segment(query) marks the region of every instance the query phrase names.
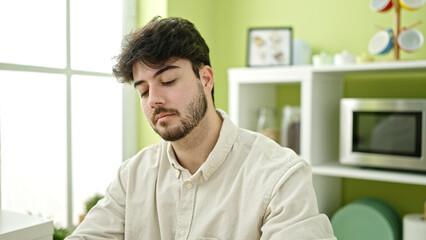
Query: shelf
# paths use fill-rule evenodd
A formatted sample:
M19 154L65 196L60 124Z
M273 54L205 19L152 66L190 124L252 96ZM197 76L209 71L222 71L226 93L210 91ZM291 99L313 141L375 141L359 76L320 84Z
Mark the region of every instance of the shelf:
M336 162L331 163L326 163L312 166L312 170L314 175L350 178L359 179L380 181L400 183L413 184L422 185L426 185L426 174L417 172L410 172L387 170L381 169L363 168L355 166L350 166L342 165Z
M380 62L376 62L357 64L337 66L324 66L312 67L312 72L323 73L342 73L346 74L350 73L369 72L386 72L393 71L416 70L426 70L426 61L424 60L419 61L418 59L414 61L400 61Z
M253 83L254 84L259 83L263 84L267 83L280 83L278 84L287 83L300 83L305 76L311 72L309 71L313 68L310 66L291 66L287 67L279 67L245 68L232 68L228 70L228 74L230 83L249 84Z
M312 74L318 74L335 75L374 72L376 73L385 72L421 70L426 70L426 60L414 60L412 61L400 61L378 62L345 65L339 66L329 65L323 66L301 65L278 67L254 67L232 68L228 70L228 74L230 82L247 84L254 83L294 83L301 82L303 78L308 77Z

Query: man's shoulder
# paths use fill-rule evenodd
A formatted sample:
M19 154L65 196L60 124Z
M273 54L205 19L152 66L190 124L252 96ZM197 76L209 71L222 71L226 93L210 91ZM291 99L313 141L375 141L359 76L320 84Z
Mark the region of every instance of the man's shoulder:
M287 156L297 157L297 154L291 149L282 146L278 143L266 136L262 134L249 130L240 128L238 136L235 143L244 147L255 150L259 153L265 154L265 157L272 158L281 158Z
M306 165L307 163L297 154L291 149L280 145L271 139L259 133L244 129L239 129L239 135L235 143L235 150L237 150L238 154L245 154L245 160L246 164L252 165L256 166L258 170L262 169L266 170L267 169L288 169L298 165Z
M310 165L291 149L282 146L263 135L249 130L240 129L237 139L234 143L232 152L230 156L234 159L227 164L233 165L232 169L237 169L239 175L244 176L244 184L249 185L253 192L263 192L265 197L272 196L275 190L279 189L281 185L289 179L294 179L294 177L300 177L306 179L310 179L311 172Z
M140 165L151 165L156 164L159 160L162 153L162 149L164 148L164 143L162 140L161 142L148 146L140 150L140 151L130 158L123 162L122 167L123 169L134 168L139 166Z

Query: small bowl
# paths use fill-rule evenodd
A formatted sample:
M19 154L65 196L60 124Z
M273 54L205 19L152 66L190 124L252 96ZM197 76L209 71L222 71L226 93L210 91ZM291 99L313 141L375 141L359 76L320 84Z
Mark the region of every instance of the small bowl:
M400 6L405 9L408 10L413 11L411 10L416 10L423 6L424 5L426 0L399 0Z
M371 38L369 43L368 48L371 54L378 55L384 54L388 52L392 49L393 45L393 38L394 40L393 34L391 29L389 29L385 31L381 31L377 33Z
M370 4L370 8L374 11L379 12L384 12L388 10L392 7L392 0L371 0Z
M421 48L422 47L424 42L424 38L423 34L419 31L415 29L403 29L399 34L397 40L398 46L403 50L407 52L413 52Z

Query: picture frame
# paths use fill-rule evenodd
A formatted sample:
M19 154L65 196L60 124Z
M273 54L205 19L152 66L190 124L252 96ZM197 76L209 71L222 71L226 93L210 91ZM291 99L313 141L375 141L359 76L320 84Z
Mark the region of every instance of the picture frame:
M268 27L266 28L249 28L248 35L247 67L251 67L272 66L287 66L292 64L292 40L293 42L292 31L293 31L291 27Z

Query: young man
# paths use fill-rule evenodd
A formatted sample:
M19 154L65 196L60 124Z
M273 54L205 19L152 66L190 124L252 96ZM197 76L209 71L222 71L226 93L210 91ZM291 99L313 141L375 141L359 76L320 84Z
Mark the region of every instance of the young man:
M223 111L215 109L213 94L214 77L209 58L209 50L205 42L191 22L180 18L154 19L143 28L127 36L123 44L122 52L114 69L114 73L120 81L133 84L140 95L141 106L148 121L163 140L159 143L145 148L121 166L116 179L110 184L103 199L89 212L85 219L68 239L145 239L149 240L164 239L335 239L328 217L318 212L316 198L312 185L310 166L291 150L284 148L262 135L236 127Z

